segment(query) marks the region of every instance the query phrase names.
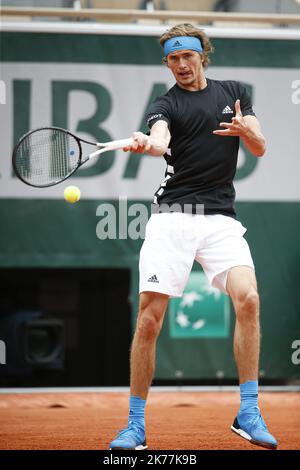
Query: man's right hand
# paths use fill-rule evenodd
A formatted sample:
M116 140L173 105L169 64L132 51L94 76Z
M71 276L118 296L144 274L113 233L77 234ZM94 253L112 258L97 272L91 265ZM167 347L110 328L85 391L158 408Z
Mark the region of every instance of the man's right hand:
M151 144L150 137L145 134L141 132L134 132L132 136L134 143L131 145L123 148L123 151L127 152L128 151L136 153L146 153L150 150L151 146Z

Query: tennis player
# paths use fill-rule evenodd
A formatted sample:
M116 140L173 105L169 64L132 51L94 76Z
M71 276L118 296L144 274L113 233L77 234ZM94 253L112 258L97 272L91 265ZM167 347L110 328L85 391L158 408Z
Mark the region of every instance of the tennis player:
M237 165L237 160L240 138L254 157L262 157L265 152L265 140L245 87L236 81L220 81L207 78L204 71L209 62L209 56L213 49L210 41L203 31L190 24L182 24L173 27L161 36L160 43L164 51L164 60L177 82L164 96L158 97L150 107L147 118L150 136L137 131L133 134L134 144L124 150L156 156L164 155L167 165L165 178L154 195L154 211L147 225L145 240L140 253L140 302L136 329L131 350L131 393L130 397L128 427L120 432L110 445L110 449L132 449L141 450L146 448L145 419L144 415L147 396L154 372L156 342L162 326L169 298L182 296L194 259L199 262L212 285L231 297L236 315L234 339L234 352L240 383L240 408L231 428L235 433L253 443L268 448L276 448L278 442L269 432L261 415L258 403L258 370L260 343L259 308L259 298L253 260L247 243L243 236L247 230L236 218L234 206L235 196L233 181Z

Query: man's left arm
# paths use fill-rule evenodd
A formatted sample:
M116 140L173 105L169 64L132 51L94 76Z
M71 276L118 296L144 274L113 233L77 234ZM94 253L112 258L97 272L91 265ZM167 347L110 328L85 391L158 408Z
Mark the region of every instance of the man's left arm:
M251 115L243 116L240 106L240 100L235 101L235 108L236 114L232 119L232 123L224 122L220 122L220 127L227 128L223 130L217 130L213 131L214 134L222 136L239 136L242 140L247 149L256 157L260 157L264 155L266 148L265 138L262 133L260 125L258 120L255 116Z

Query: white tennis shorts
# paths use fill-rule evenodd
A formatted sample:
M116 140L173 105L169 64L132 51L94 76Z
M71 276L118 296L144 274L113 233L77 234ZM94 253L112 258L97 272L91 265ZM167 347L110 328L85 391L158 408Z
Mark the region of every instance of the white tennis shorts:
M162 293L174 297L181 297L188 279L195 259L201 264L210 284L227 294L226 288L227 276L231 267L245 265L255 269L248 244L243 236L247 229L238 221L231 217L218 214L210 215L189 214L177 212L171 213L160 213L151 215L146 227L145 239L140 254L139 272L140 276L140 292L149 291Z

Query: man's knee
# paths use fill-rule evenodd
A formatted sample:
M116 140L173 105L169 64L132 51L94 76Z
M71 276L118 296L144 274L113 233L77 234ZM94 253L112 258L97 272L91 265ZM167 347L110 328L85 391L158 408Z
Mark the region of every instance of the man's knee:
M233 300L237 316L241 320L248 318L254 318L259 316L259 296L257 290L252 286L248 289L244 289L238 292Z
M159 334L161 328L160 323L155 317L148 314L146 314L141 316L137 324L137 334L146 341L150 341L156 339Z
M165 312L167 307L168 301L168 296L160 294L148 293L143 293L141 296L138 316L137 323L137 333L146 340L152 340L156 338L159 334L162 325Z

